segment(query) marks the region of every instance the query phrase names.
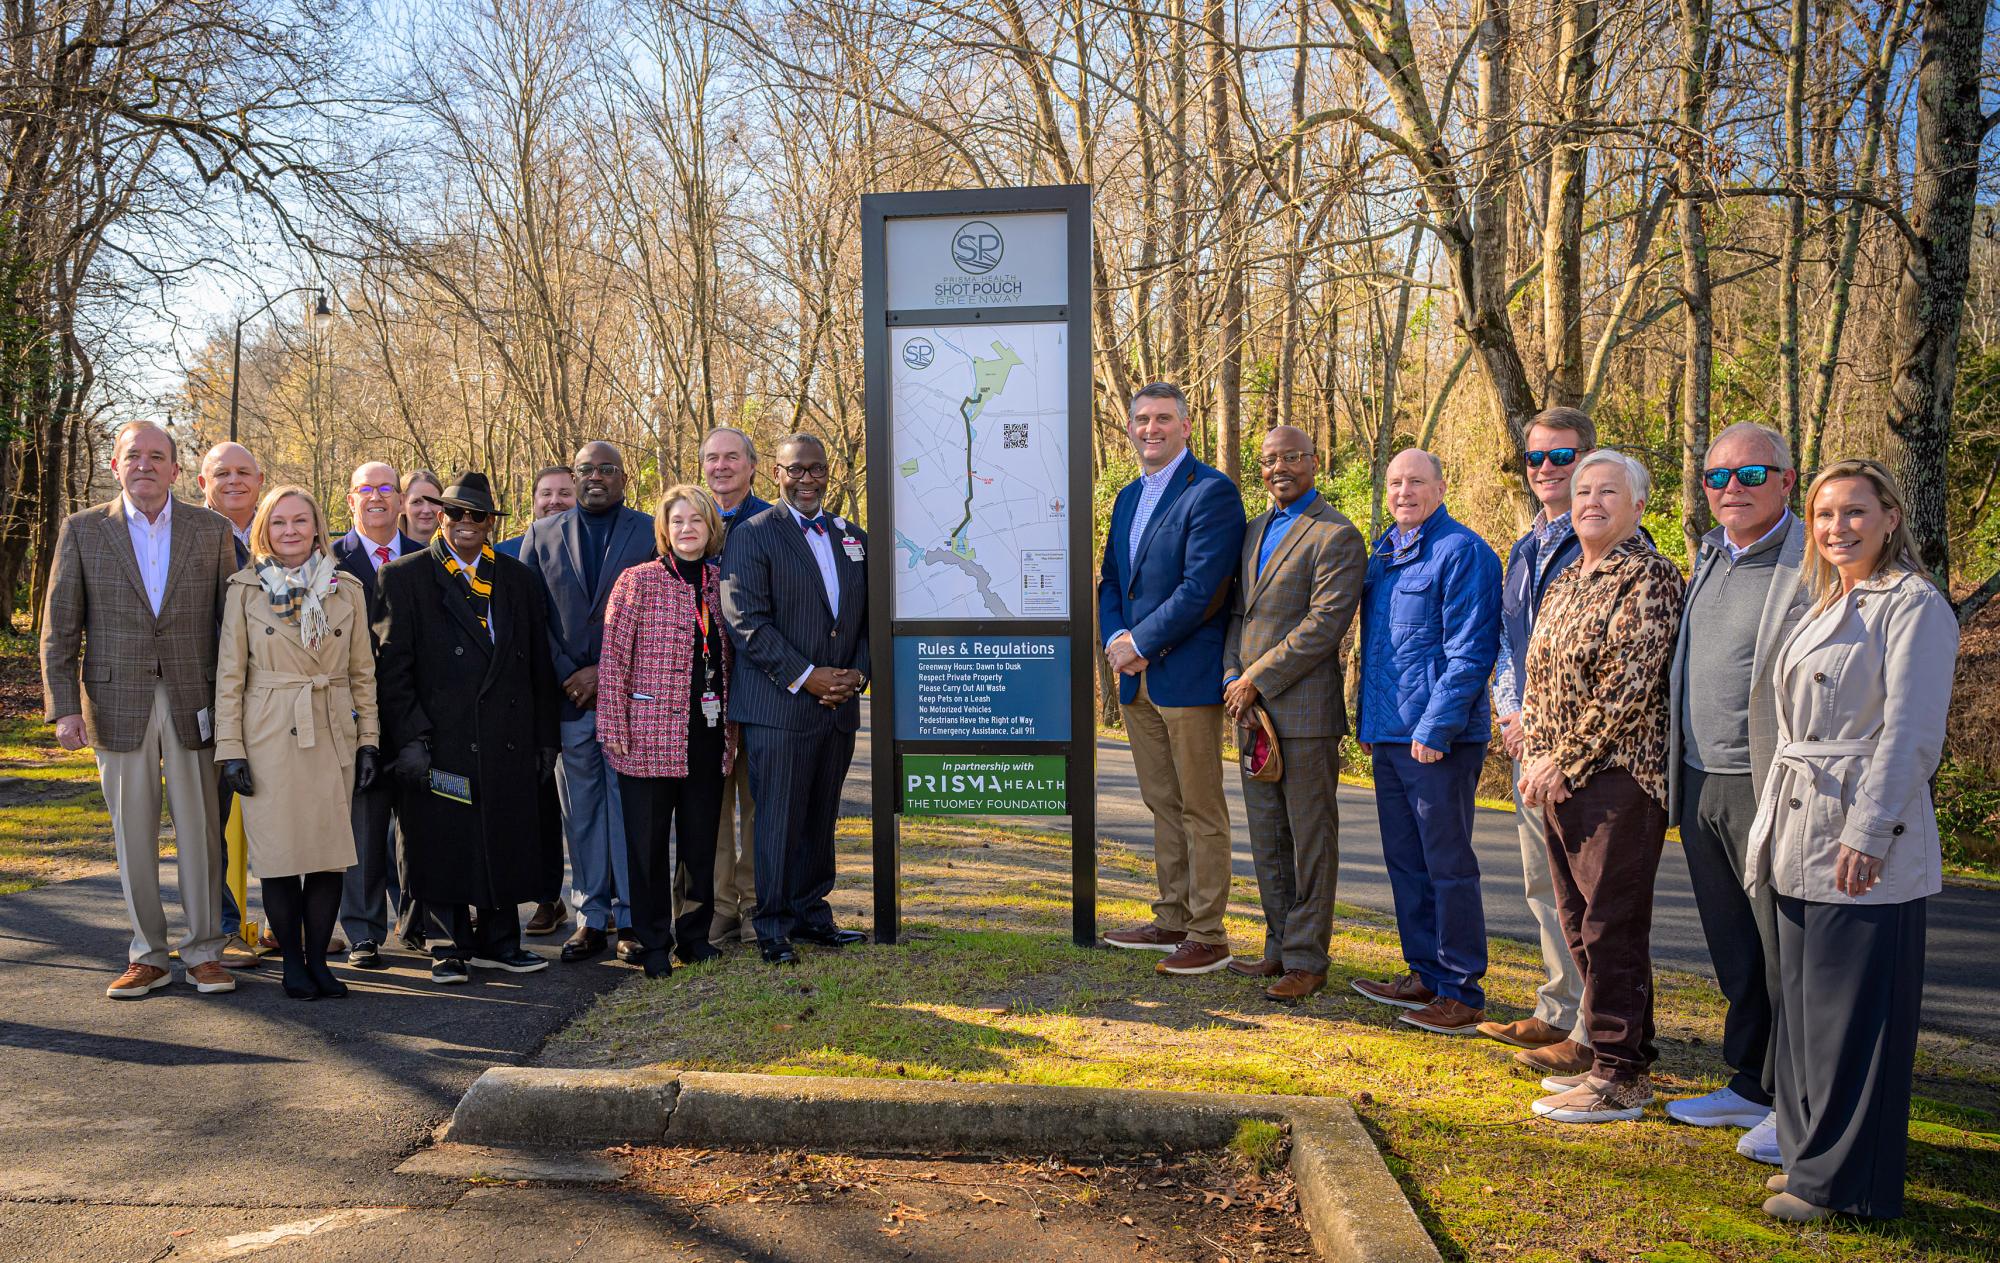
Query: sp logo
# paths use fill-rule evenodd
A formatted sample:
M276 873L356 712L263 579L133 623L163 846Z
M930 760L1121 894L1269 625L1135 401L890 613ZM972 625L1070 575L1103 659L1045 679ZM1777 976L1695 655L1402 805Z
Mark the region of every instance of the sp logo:
M961 226L952 238L952 255L954 263L966 273L983 274L990 272L1000 263L1004 246L1003 238L994 226L984 221L972 221Z
M928 339L914 338L905 344L902 351L902 359L909 368L919 370L928 368L934 360L934 347Z

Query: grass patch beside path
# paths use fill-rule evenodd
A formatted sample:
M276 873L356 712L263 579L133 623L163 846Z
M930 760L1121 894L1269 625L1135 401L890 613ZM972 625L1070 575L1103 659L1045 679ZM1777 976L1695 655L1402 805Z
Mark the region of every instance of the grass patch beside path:
M0 715L0 895L15 893L50 882L86 875L116 864L110 822L99 786L95 761L88 751L66 752L55 743L52 728L29 715Z
M1154 954L1079 949L1068 943L1068 837L994 825L904 824L905 945L810 953L798 970L773 971L747 950L654 983L636 979L606 997L554 1040L543 1059L558 1066L674 1065L698 1069L1344 1096L1353 1101L1446 1257L1521 1262L1645 1259L1686 1263L1786 1260L1942 1260L2000 1258L2000 1051L1961 1040L1926 1036L1920 1056L1907 1218L1895 1224L1790 1229L1762 1215L1764 1168L1734 1154L1735 1133L1669 1125L1656 1107L1643 1122L1573 1129L1532 1119L1527 1105L1542 1093L1499 1044L1427 1035L1393 1022L1397 1011L1362 1000L1347 983L1401 969L1394 928L1383 916L1341 906L1329 990L1292 1010L1266 1003L1250 983L1227 973L1177 980L1153 974ZM1721 1001L1708 980L1664 972L1656 979L1662 1095L1694 1094L1720 1084ZM1101 846L1100 921L1106 928L1143 921L1151 893L1150 865L1109 842ZM866 821L844 820L837 911L846 924L865 925L869 903ZM1488 986L1498 1007L1529 1002L1541 968L1533 948L1495 938ZM1228 924L1235 945L1254 951L1263 934L1251 882L1237 881Z

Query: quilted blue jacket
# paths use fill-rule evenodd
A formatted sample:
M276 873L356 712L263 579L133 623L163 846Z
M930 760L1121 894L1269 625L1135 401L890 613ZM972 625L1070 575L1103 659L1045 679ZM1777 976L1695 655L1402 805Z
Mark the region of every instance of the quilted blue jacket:
M1374 544L1365 580L1361 630L1361 683L1356 736L1363 743L1406 743L1413 740L1446 753L1456 741L1483 743L1491 739L1491 715L1486 686L1499 650L1502 568L1497 555L1477 534L1454 520L1441 506L1424 523L1415 544L1397 554L1391 543L1393 531L1385 532Z

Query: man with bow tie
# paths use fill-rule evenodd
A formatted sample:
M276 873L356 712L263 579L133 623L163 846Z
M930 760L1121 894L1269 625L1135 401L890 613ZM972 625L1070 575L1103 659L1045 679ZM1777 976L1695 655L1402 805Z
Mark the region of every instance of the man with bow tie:
M782 502L730 528L721 561L721 601L736 653L730 688L730 720L739 724L754 802L756 911L753 922L763 959L772 964L797 963L793 939L835 948L863 940L861 932L837 928L826 898L834 883L834 826L859 724L859 699L870 674L865 533L852 523L822 510L830 472L823 442L808 434L787 437L777 448L775 472Z

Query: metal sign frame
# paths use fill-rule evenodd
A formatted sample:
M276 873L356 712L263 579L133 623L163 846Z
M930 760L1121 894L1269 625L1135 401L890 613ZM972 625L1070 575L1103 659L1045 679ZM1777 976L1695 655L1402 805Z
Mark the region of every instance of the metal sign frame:
M868 528L875 541L868 558L870 649L877 673L871 683L874 916L876 942L895 943L900 935L900 829L903 754L1062 754L1072 842L1072 931L1074 942L1087 947L1096 942L1095 613L1092 476L1091 260L1090 187L1076 185L867 195L861 198L863 265ZM1069 618L1065 619L896 620L893 538L895 481L890 353L894 327L1059 322L1067 323L1068 379ZM903 741L897 731L894 637L912 635L1066 638L1070 645L1070 741ZM1052 211L1067 213L1067 302L1059 305L965 307L889 310L887 224L891 219L996 215Z

